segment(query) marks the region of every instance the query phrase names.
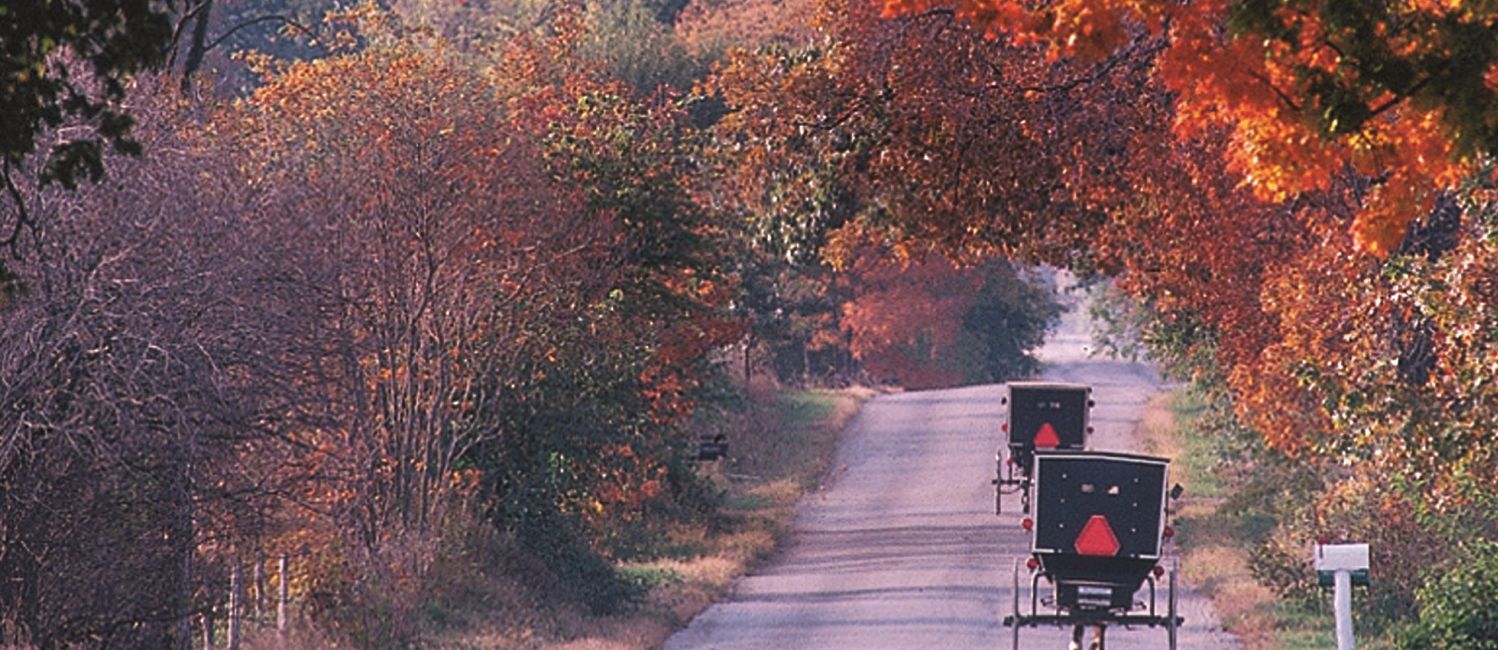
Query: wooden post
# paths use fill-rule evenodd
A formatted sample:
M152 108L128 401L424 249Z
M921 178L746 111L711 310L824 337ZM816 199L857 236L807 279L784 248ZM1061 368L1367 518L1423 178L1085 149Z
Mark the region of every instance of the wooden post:
M1343 569L1335 571L1334 579L1335 638L1337 650L1354 650L1353 623L1351 611L1351 571Z
M192 650L191 632L192 584L192 561L193 549L187 543L185 551L181 551L180 569L178 588L178 596L181 600L181 613L178 620L176 638L173 645L177 650Z
M204 650L213 650L214 628L214 619L212 613L212 606L210 605L202 615L203 630L202 634L203 638L203 646Z
M239 650L239 628L242 593L241 566L237 559L232 564L230 579L230 589L228 605L228 626L226 643L228 650Z
M256 619L263 622L264 610L266 600L265 593L266 584L265 577L265 555L263 549L257 549L253 573L254 589L253 610Z
M743 356L744 378L746 389L752 382L751 350L753 342L753 335L747 335L743 346Z
M278 635L282 638L283 644L287 631L287 607L289 588L288 555L283 552L279 559L278 601L277 608L277 625Z

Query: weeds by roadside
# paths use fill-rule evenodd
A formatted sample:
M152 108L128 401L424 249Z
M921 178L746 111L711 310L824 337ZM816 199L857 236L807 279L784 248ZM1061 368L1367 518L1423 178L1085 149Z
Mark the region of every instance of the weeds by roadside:
M1147 408L1143 425L1148 451L1172 458L1172 480L1185 486L1185 496L1174 516L1184 578L1211 599L1226 629L1241 639L1246 650L1314 650L1333 646L1329 599L1286 599L1262 583L1253 573L1254 556L1276 525L1271 514L1255 506L1263 495L1255 494L1276 483L1238 475L1223 468L1221 442L1210 438L1199 421L1206 407L1185 388L1159 396ZM1359 647L1374 650L1393 648L1388 635L1370 636L1359 636ZM1280 489L1294 489L1281 483Z
M714 601L739 577L771 554L792 519L799 498L818 487L836 447L837 435L874 391L861 388L838 390L794 390L758 388L751 390L740 412L717 428L731 428L731 457L720 463L701 467L703 475L721 492L716 513L669 525L662 535L632 559L617 563L617 572L646 595L629 610L610 616L589 615L570 607L547 607L535 602L536 612L506 612L505 623L487 624L471 616L432 639L432 647L471 650L498 648L543 648L549 650L634 650L659 647L669 635ZM516 629L515 621L527 621L523 629Z

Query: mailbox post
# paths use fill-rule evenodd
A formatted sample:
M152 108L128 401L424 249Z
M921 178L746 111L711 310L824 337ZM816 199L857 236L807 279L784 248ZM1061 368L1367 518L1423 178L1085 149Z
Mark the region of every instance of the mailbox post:
M1334 589L1334 607L1337 650L1355 650L1351 610L1351 588L1353 584L1367 585L1369 581L1369 546L1365 544L1317 544L1315 548L1315 562L1319 583L1324 586L1330 583Z

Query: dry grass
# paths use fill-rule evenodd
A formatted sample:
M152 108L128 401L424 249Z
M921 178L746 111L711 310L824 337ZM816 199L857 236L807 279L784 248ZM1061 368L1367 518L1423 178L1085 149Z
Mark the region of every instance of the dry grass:
M644 604L629 615L577 621L575 629L561 631L565 640L535 643L546 650L639 650L661 647L668 636L726 593L733 582L771 554L791 522L799 498L818 487L827 470L840 432L875 390L856 388L834 391L786 391L760 387L753 393L753 404L743 418L742 432L732 437L732 459L721 466L705 468L713 480L726 491L723 516L729 525L719 527L691 526L672 531L670 542L677 547L698 549L687 557L672 557L623 565L622 570L658 579ZM516 647L475 645L466 647Z
M449 650L641 650L661 647L666 639L725 593L734 581L772 553L793 519L798 501L826 478L839 434L876 390L855 388L832 391L793 391L764 387L752 392L751 404L731 441L732 459L727 464L702 469L726 492L721 514L715 522L680 526L668 534L667 545L692 552L665 552L663 559L622 564L619 569L652 585L644 602L627 615L592 618L571 607L548 607L514 575L470 570L474 564L453 563L455 570L434 578L443 588L421 593L428 600L414 604L435 628L422 631L421 647ZM280 639L269 620L245 621L245 649L310 650L340 646L296 613L287 639ZM0 650L27 648L14 627L0 618ZM483 563L497 558L472 558Z
M1225 502L1224 489L1210 468L1211 457L1201 444L1188 436L1177 410L1180 393L1174 392L1157 396L1147 407L1141 425L1146 447L1150 452L1173 459L1171 479L1185 487L1185 495L1177 505L1173 518L1179 531L1183 581L1211 599L1225 629L1239 638L1246 650L1267 650L1302 646L1287 636L1278 597L1273 591L1257 582L1249 568L1248 542L1235 534L1239 527L1219 512Z
M758 386L731 437L731 460L701 469L726 494L716 522L681 525L670 531L665 545L673 549L658 560L622 563L620 570L652 585L643 603L625 615L593 618L571 608L549 610L541 606L507 603L491 620L463 621L447 633L428 640L429 646L454 650L526 649L531 650L640 650L659 647L673 633L727 592L734 581L772 553L793 518L799 498L818 487L834 453L839 433L875 390L860 388L831 391L794 391Z

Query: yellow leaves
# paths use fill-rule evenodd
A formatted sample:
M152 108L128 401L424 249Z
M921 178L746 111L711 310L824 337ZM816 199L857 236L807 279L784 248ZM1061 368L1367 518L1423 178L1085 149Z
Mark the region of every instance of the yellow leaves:
M1396 120L1387 120L1354 140L1359 145L1350 158L1360 171L1371 176L1383 174L1386 180L1371 193L1353 223L1354 239L1360 250L1384 258L1391 254L1403 238L1409 223L1430 213L1440 189L1456 186L1462 178L1471 173L1475 163L1456 155L1442 125L1439 112L1407 110Z
M1111 0L1066 0L1053 6L1049 12L1050 24L1047 31L1058 38L1062 47L1052 47L1052 54L1063 54L1088 62L1096 62L1105 59L1126 41L1125 22L1130 16L1128 9L1122 3Z
M1353 225L1354 240L1360 249L1381 258L1388 258L1403 238L1411 221L1431 211L1435 200L1436 187L1428 179L1418 176L1398 176L1389 180L1374 191L1362 210L1357 213Z
M1272 202L1283 201L1303 192L1325 188L1334 173L1346 163L1336 150L1322 146L1317 135L1304 125L1279 119L1274 116L1249 116L1240 121L1233 133L1226 154L1229 169L1243 175L1246 182L1260 199Z
M1430 13L1438 15L1443 15L1461 11L1466 3L1462 0L1406 0L1409 4L1411 8L1417 11Z
M915 14L928 10L932 5L931 0L886 0L883 4L881 16L885 18L892 18L900 16Z

